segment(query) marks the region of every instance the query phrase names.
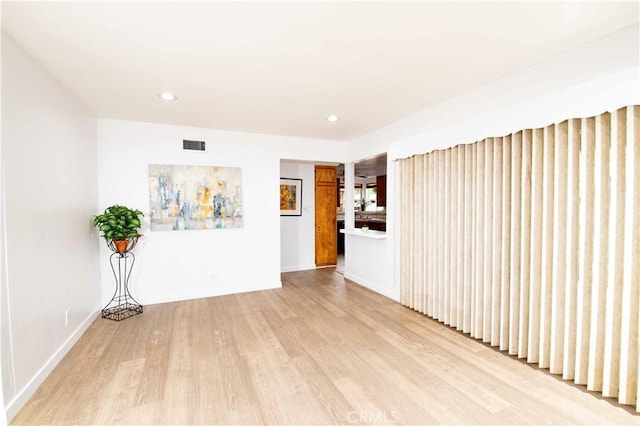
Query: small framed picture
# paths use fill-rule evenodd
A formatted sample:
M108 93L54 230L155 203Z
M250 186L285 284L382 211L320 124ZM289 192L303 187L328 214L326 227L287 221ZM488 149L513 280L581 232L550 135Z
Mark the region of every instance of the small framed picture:
M298 179L280 178L280 216L302 216L302 211L301 205L302 201L302 179Z

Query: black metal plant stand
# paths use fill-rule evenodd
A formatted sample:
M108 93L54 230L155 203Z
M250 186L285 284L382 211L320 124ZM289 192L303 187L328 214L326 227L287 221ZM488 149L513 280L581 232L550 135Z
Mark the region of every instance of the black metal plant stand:
M121 253L117 251L113 241L107 241L107 245L113 252L110 257L110 263L116 283L116 288L113 296L111 300L102 310L102 318L120 321L143 312L143 306L138 303L131 295L128 288L129 280L135 261L135 256L131 251L135 246L137 242L137 238L133 238L129 242L125 251Z

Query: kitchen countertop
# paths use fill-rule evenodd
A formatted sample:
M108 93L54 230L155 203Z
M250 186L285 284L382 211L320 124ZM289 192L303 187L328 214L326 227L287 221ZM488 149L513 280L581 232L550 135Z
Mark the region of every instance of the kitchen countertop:
M363 237L374 239L387 239L386 232L382 231L370 230L364 230L361 228L357 228L349 230L341 229L339 233L345 233L343 234Z
M369 222L386 223L386 218L382 217L356 217L353 219L357 222ZM342 217L338 216L337 221L344 221L344 217Z

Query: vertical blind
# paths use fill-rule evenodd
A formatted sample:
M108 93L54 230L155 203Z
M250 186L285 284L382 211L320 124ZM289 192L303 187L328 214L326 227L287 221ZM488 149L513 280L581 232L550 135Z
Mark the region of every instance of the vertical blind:
M640 410L639 387L640 232L640 106L631 106L590 118L572 119L540 129L529 129L398 161L400 210L400 283L401 303L461 331L568 379Z

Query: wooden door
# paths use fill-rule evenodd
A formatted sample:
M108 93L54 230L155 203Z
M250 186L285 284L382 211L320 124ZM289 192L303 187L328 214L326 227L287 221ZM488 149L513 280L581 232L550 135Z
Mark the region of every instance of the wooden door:
M337 265L337 225L336 221L337 211L337 206L336 167L332 166L315 166L315 262L317 267L324 266Z

